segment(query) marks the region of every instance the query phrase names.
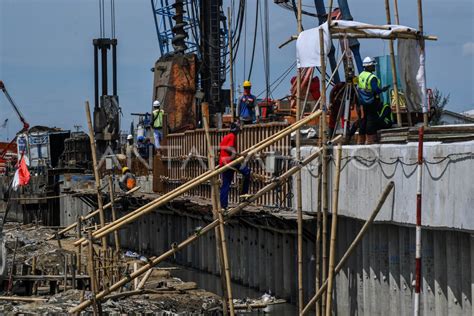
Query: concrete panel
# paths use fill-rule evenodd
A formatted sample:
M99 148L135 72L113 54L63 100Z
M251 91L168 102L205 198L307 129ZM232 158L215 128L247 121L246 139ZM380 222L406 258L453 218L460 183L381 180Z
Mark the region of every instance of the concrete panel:
M395 187L377 218L377 221L387 221L405 224L415 224L416 194L416 173L417 143L409 143L404 145L391 144L364 146L344 146L341 179L339 209L340 214L354 218L367 219L386 184L390 181L395 181ZM474 183L466 174L466 170L474 170L474 160L471 155L474 150L474 141L447 144L434 142L424 143L424 157L427 162L423 168L423 225L442 228L446 227L474 231L474 213L471 208L474 203ZM316 178L311 178L311 185L307 184L303 186L303 206L305 211L316 211L315 203L311 202L317 198L317 183ZM307 157L315 148L307 146L302 148L302 157ZM302 173L304 179L310 179L310 168L303 168ZM329 163L331 173L335 164ZM449 155L456 155L449 158L441 160Z

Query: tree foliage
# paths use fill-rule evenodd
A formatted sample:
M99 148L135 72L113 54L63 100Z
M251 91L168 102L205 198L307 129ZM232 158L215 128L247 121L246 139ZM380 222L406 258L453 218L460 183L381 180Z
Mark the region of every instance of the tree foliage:
M431 114L431 124L434 125L438 125L440 122L441 116L443 112L445 107L449 102L450 98L450 94L444 95L439 89L435 88L431 96L429 96L430 100Z

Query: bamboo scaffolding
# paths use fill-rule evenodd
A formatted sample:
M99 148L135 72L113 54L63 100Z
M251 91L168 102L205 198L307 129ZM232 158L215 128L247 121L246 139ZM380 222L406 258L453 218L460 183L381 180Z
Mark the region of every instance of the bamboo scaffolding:
M123 278L119 281L99 293L95 296L97 300L101 300L109 294L125 285L166 259L174 255L178 251L187 246L215 228L220 224L218 219L216 219L196 233L159 256L150 260L147 264L133 273ZM256 193L246 200L240 203L235 207L231 208L224 220L225 222L231 217L239 213L246 207L268 192L275 189L286 181L298 171L320 155L319 149L317 152L313 153L298 164L291 168L279 177L278 179L264 187ZM92 305L93 301L90 299L81 303L68 311L71 313L79 312ZM320 116L320 112L318 111L315 116L316 117Z
M328 202L328 174L327 139L326 114L327 109L326 102L326 86L325 81L323 81L321 92L321 108L323 111L320 121L322 132L321 136L322 142L322 196L321 200L322 210L322 265L321 263L322 271L322 280L326 280L327 274L327 224ZM319 30L320 47L321 69L322 74L326 74L326 59L324 43L324 33L322 29ZM324 297L321 305L321 311L322 315L325 315L326 302Z
M73 229L78 225L79 221L79 219L74 223L73 223L61 230L56 233L59 235L61 235ZM81 217L80 218L81 222L89 219L99 214L100 210L101 209L96 209L95 211L91 212L85 216ZM125 193L125 196L130 195L140 189L140 185L130 190ZM103 210L104 210L111 207L113 203L109 202L103 206ZM118 201L124 197L119 197L114 201ZM49 237L47 240L54 238L54 235L53 237Z
M91 151L92 156L94 173L97 196L98 205L100 222L101 227L105 227L105 219L104 214L102 197L100 189L100 180L99 171L97 168L97 158L95 142L94 130L92 124L90 109L88 100L85 103L86 116L88 125ZM102 239L102 247L104 250L107 249L107 240L105 236Z
M397 124L401 127L403 126L402 121L400 109L399 98L398 81L396 64L393 39L390 39L389 42L390 59L392 74L392 80L394 95L394 99L396 110ZM389 0L385 0L385 8L386 12L387 24L391 24L391 20L390 7ZM389 98L390 100L390 95Z
M350 256L362 239L368 230L375 219L387 198L389 194L392 190L394 186L394 182L392 181L387 184L376 206L371 215L367 220L342 257L334 270L334 275L338 274ZM316 293L311 299L305 307L300 315L302 316L306 314L311 308L321 297L324 292L325 294L328 284L328 280L326 280Z
M115 201L114 196L114 187L112 177L110 174L108 177L108 181L111 209L112 221L116 221L116 213L114 205ZM120 244L118 231L115 231L114 234L115 250L120 253Z
M235 315L231 283L231 277L228 256L224 224L219 197L219 189L216 177L212 177L211 180L211 198L213 210L213 219L219 219L219 226L215 228L216 242L216 246L220 264L221 276L223 295L223 311L226 316L228 312L228 307L231 316ZM209 132L209 110L208 103L202 103L202 119L204 127L207 145L208 161L209 170L215 170L215 161L213 148Z
M302 201L301 172L296 172L296 197L297 219L297 271L298 293L298 309L300 313L303 309L304 303L303 273L303 220ZM300 68L297 68L297 79L296 112L296 118L301 119L301 82L302 76ZM298 0L297 7L297 33L300 34L302 30L302 0ZM299 128L296 132L296 160L299 162L301 158L301 134ZM309 89L309 82L308 87Z
M328 285L326 303L326 316L330 316L332 313L331 305L332 307L332 292L333 286L334 270L336 251L337 225L339 195L339 191L340 177L341 167L342 145L339 143L337 147L336 154L336 163L334 181L333 185L333 189L332 218L331 228L330 249L329 263L328 278Z
M208 171L192 180L189 181L177 188L147 204L109 224L101 228L93 233L93 238L100 238L134 221L140 217L150 212L154 209L166 203L196 187L203 183L205 183L213 177L222 173L249 159L257 153L261 151L265 148L277 142L317 117L321 116L321 111L315 111L301 120L298 121L257 144L242 152L240 156L228 164L224 166L217 168L213 171ZM86 244L88 241L83 238L73 244L77 246L83 243Z

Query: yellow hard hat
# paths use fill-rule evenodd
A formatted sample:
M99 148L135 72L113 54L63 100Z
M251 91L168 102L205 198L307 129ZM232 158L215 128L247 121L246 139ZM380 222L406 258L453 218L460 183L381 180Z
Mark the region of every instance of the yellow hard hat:
M129 171L129 168L125 166L125 167L122 168L122 173L126 173L124 172Z
M244 81L243 85L244 89L246 87L251 87L251 85L252 85L250 81L246 80L247 81Z

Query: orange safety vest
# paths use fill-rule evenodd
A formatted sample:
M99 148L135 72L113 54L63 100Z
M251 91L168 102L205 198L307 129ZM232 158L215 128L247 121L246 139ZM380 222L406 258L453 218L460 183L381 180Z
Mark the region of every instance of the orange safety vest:
M136 185L136 181L135 177L131 176L130 175L127 179L126 184L127 189L129 190L133 189Z

